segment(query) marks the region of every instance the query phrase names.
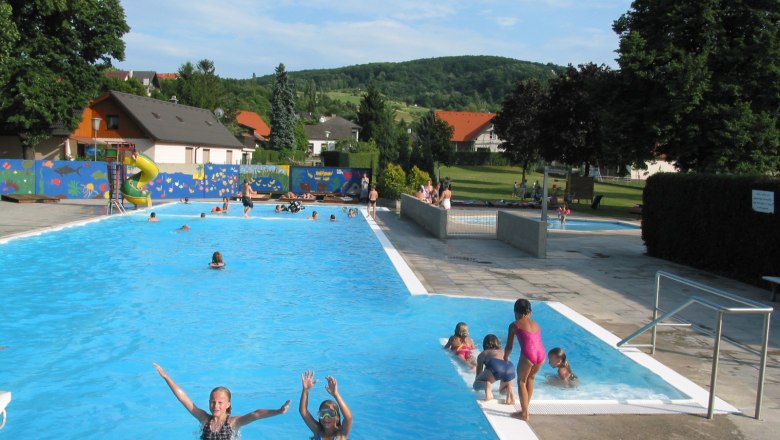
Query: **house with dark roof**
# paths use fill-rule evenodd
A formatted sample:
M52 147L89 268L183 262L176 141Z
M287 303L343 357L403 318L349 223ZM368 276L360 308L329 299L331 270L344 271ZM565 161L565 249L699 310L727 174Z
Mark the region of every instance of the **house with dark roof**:
M202 163L228 164L249 163L254 149L245 147L209 110L115 91L111 91L90 103L83 113L80 125L70 136L64 146L64 157L85 156L85 150L94 141L107 143L126 142L134 143L137 149L159 163L179 164ZM100 118L99 130L94 131L92 124L93 118Z
M245 131L243 134L243 143L246 147L255 148L259 147L261 143L268 141L271 132L270 128L262 118L261 116L254 112L245 110L240 110L236 117L236 121Z
M319 119L320 123L313 125L305 125L305 129L309 140L309 156L319 156L322 151L330 151L334 149L337 141L351 139L358 140L360 126L344 118L334 115L324 116Z
M493 123L493 119L496 113L472 112L442 111L435 111L435 117L448 123L453 129L452 141L456 147L456 151L463 152L488 151L495 152L499 151L499 146L503 141L499 139L494 130Z

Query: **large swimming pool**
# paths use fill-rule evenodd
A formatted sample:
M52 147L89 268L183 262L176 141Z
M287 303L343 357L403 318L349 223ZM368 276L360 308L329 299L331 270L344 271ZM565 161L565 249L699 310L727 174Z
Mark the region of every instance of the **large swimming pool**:
M207 408L208 392L219 384L232 389L234 413L241 414L259 408L276 408L289 398L294 401L288 414L256 422L242 429L244 438L306 438L310 434L297 413L301 372L309 368L338 378L341 392L356 416L352 438L432 438L451 439L496 438L475 401L475 394L464 385L438 341L451 333L457 321L467 321L478 344L487 332L503 338L512 315L511 302L410 295L364 218L348 219L339 207L318 207L320 221L306 221L312 207L298 214L273 214L273 207L257 205L250 219L242 219L237 205L229 215L197 216L212 206L199 203L156 208L160 223L146 222L147 213L116 217L84 226L11 241L0 246L0 263L3 268L3 314L0 323L0 353L0 388L11 390L14 396L4 434L10 438L40 437L77 438L178 438L194 436L198 424L176 400L150 364L158 361L201 408ZM535 399L577 399L607 393L604 398L637 399L676 399L684 396L654 374L636 364L543 304L536 304L535 315L543 327L546 346L564 345L583 386L568 391L540 384ZM217 272L206 267L214 250L223 252L228 269ZM328 397L321 381L311 396L311 406ZM188 233L175 230L186 222L192 228ZM339 222L325 221L330 214L337 214Z

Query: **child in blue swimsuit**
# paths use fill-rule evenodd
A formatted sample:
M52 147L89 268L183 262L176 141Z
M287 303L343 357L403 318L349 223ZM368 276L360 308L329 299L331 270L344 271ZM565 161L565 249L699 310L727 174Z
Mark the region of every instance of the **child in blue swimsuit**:
M307 426L313 433L312 440L346 440L351 430L352 422L352 415L349 408L338 392L336 379L330 375L326 377L328 384L325 390L337 400L325 400L320 404L316 419L308 412L308 398L309 392L317 382L314 378L314 371L307 371L301 376L302 384L302 392L299 407L299 411ZM339 412L344 416L340 417Z
M493 400L492 385L496 380L500 381L500 391L506 394L505 404L514 405L515 402L513 390L515 376L515 368L512 362L504 359L504 351L501 347L500 341L496 335L492 334L487 334L483 340L483 351L477 356L476 367L476 378L473 386L475 390L481 389L483 386L485 391L485 401Z

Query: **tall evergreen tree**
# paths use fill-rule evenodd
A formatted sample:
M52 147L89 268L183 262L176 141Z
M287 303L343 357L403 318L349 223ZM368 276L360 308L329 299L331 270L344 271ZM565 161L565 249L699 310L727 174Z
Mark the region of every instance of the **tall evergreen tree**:
M8 5L11 9L12 32L8 24L0 25L0 52L6 51L0 59L0 122L4 130L18 134L22 141L24 159L35 159L35 145L50 137L52 125L61 124L68 131L75 130L81 120L82 110L98 93L103 72L111 63L111 59L123 60L125 45L121 37L130 30L125 20L124 11L118 0L84 0L76 2L41 0L4 0L0 6L0 23L8 20Z
M399 149L397 144L398 136L397 130L394 123L392 111L387 107L384 99L376 86L373 83L368 86L367 91L360 103L358 114L358 123L361 127L360 135L360 140L367 141L373 139L379 148L380 154L380 166L383 167L388 163L397 161L399 156Z
M656 152L665 154L683 170L738 172L767 172L780 170L780 133L778 129L780 107L780 2L760 0L696 0L684 2L671 2L663 0L636 0L629 11L617 20L613 27L620 37L619 58L621 73L634 90L641 92L633 95L631 106L646 108L645 112L626 115L630 123L626 130L646 135L648 144L657 148Z
M504 149L503 154L514 164L520 165L522 169L522 180L525 180L528 167L531 163L539 159L540 145L540 117L547 98L545 89L538 80L532 79L525 81L519 81L512 92L505 99L501 109L494 119L494 128L499 138L505 140L501 145Z
M296 144L295 136L296 122L294 95L292 88L288 81L288 76L284 64L280 64L275 70L275 75L271 103L271 124L270 147L277 150L288 149L294 149Z

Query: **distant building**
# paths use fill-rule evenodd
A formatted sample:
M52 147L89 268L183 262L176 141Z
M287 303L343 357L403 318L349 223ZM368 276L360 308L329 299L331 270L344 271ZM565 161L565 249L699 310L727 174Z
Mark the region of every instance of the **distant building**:
M269 140L271 130L264 120L256 113L251 111L241 110L236 117L237 123L245 130L242 141L245 146L253 149L258 147L263 143Z
M179 78L181 76L177 73L157 73L157 78L159 81L166 80L175 80Z
M104 74L108 77L120 79L122 81L126 81L131 78L134 79L143 85L146 90L147 96L151 96L152 89L160 89L159 78L158 74L153 71L137 71L131 70L127 71L119 70L109 70ZM175 74L178 78L178 74Z
M320 124L304 126L309 140L309 156L319 156L322 151L332 151L338 141L350 139L358 140L360 128L360 126L344 118L334 115L320 117Z
M435 111L436 118L444 121L453 127L453 135L451 140L455 144L457 152L465 152L488 151L495 152L499 151L499 146L502 142L494 131L493 120L495 113L473 112L439 111Z
M91 102L89 107L84 110L81 123L63 146L63 155L67 157L84 156L86 147L92 144L94 135L99 143L129 142L135 144L137 149L159 163L179 164L202 163L229 164L250 163L254 148L245 148L226 127L221 124L210 110L119 92L112 91ZM92 118L101 118L100 130L93 134Z

